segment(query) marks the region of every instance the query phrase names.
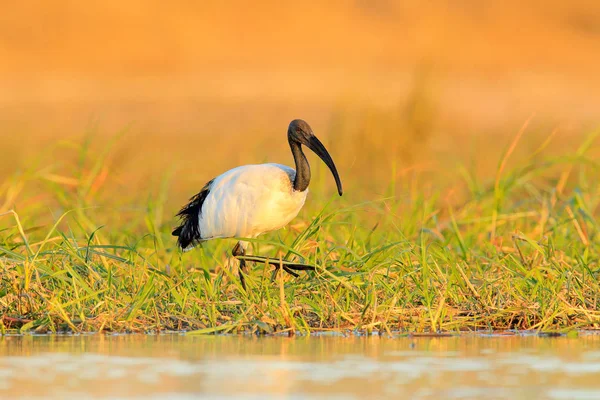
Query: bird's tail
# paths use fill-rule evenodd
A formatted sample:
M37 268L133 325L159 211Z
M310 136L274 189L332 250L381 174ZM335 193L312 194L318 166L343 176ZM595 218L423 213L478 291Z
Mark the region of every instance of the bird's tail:
M177 215L181 220L181 224L173 230L172 235L178 237L177 241L180 248L185 251L189 250L203 241L200 229L199 222L202 206L210 190L211 180L205 186L198 194L191 198L188 204L182 208Z
M177 237L177 243L180 248L184 251L189 251L201 242L202 240L198 231L197 228L195 230L190 221L184 221L181 225L173 230L172 235Z

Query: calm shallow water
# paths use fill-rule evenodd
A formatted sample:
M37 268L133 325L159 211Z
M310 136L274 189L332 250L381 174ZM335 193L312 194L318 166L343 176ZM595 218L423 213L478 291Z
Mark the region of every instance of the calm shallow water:
M422 338L339 337L331 336L291 338L284 337L192 336L170 334L154 336L132 335L110 335L0 337L0 399L189 399L201 397L226 399L315 398L408 398L415 399L464 398L499 398L600 399L600 335L583 334L578 338L544 338L533 336L477 336Z

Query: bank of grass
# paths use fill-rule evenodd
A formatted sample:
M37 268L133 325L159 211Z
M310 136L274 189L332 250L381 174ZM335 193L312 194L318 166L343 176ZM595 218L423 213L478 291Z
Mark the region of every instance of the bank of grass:
M345 197L330 196L333 186L325 169L314 165L313 191L302 214L286 229L252 241L252 253L299 260L316 266L316 272L301 273L299 278L272 274L272 268L261 264L251 266L247 293L241 288L235 264L228 258L234 240L209 241L202 250L179 254L170 233L179 204L173 201L177 177L168 173L145 194L106 189L111 177L105 166L113 147L93 153L85 145L77 146L73 163L67 168L53 168L42 161L12 175L0 188L0 292L1 332L54 332L196 330L200 333L341 330L402 332L526 329L553 331L600 328L599 241L600 164L592 156L596 135L590 135L572 150L546 152L551 139L538 142L530 155L512 163L513 152L522 140L520 132L513 140L482 155L497 158L497 168L483 178L462 163L438 163L443 179L420 177L418 173L401 175L394 170L381 195L367 194L354 176L344 175Z

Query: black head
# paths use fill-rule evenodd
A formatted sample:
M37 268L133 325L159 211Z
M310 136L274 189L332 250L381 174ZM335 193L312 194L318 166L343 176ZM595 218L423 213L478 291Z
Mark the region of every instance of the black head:
M296 120L291 121L288 128L288 138L296 141L302 144L307 141L312 137L314 137L314 133L308 123L303 120L299 119L294 119Z
M339 195L341 196L343 192L342 185L335 165L331 157L325 147L315 135L308 123L300 119L296 119L290 122L288 129L288 139L291 143L293 142L298 143L307 147L317 154L329 168L333 175L336 182Z

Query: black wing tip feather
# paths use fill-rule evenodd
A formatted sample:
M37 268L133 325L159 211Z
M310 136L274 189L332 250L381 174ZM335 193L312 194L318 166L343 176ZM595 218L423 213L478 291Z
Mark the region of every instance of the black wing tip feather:
M179 211L177 215L181 220L181 224L172 231L172 235L178 237L177 241L180 248L183 249L187 249L191 245L195 245L201 242L202 238L199 225L199 218L203 204L210 191L210 186L214 180L210 180L198 194L194 195L184 207Z

